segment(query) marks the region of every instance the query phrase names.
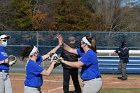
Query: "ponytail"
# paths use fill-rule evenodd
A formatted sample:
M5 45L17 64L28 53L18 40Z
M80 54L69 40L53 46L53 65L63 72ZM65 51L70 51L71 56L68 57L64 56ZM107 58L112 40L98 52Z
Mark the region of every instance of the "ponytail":
M24 58L29 57L29 55L33 48L33 46L28 46L27 47L26 46L20 54L21 58L22 56L22 60L24 60Z
M88 47L92 49L95 53L97 53L96 44L96 42L94 38L89 36L86 36L87 40L91 43L91 46L88 45Z

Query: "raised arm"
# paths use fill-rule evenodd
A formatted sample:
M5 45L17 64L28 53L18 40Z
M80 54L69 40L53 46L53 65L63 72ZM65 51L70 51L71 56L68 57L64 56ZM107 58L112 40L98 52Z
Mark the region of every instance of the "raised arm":
M61 62L72 67L77 68L78 68L84 65L85 64L80 61L74 62L66 61L62 59Z
M71 53L78 54L76 49L72 48L66 44L64 42L63 44L63 48L69 52Z
M46 54L42 56L43 60L47 59L51 54L56 52L61 46L63 43L63 39L62 41L61 35L57 34L56 38L58 39L59 43L58 45L49 52Z
M50 75L54 68L54 66L56 62L54 61L52 61L51 64L47 70L44 70L40 73L43 75Z

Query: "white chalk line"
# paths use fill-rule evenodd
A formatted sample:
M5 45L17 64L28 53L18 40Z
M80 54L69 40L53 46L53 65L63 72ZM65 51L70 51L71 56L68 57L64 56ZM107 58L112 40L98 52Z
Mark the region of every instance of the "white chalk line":
M47 90L47 93L51 93L50 92L63 89L63 87L58 87L53 89ZM60 81L56 80L45 80L43 81L50 82L64 82L62 81L58 80ZM10 79L13 80L18 81L16 80L20 81L24 81L26 79ZM73 85L69 85L69 87L73 87ZM44 91L43 93L45 93Z

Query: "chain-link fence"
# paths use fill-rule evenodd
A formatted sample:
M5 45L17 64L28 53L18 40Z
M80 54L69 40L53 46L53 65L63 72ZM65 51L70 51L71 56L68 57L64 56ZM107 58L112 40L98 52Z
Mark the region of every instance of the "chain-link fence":
M67 42L67 38L70 36L75 36L76 38L77 44L79 44L82 37L85 36L89 36L87 35L93 36L96 40L97 45L97 49L113 49L118 48L119 44L120 46L120 41L125 39L129 48L132 49L140 49L140 41L139 43L140 37L140 33L136 32L103 32L76 32L78 31L72 32L64 32L59 31L55 32L43 31L35 31L37 32L31 31L10 31L2 32L1 30L0 34L6 34L11 35L11 39L9 40L7 50L9 54L13 53L18 56L20 51L21 51L22 47L24 47L30 45L35 45L40 48L38 49L42 52L41 53L49 51L50 49L51 48L57 45L58 43L57 39L55 37L57 33L61 34L66 42Z
M65 42L67 42L67 38L70 36L75 36L76 38L77 44L80 45L80 41L83 36L93 36L96 40L97 45L97 49L105 50L106 49L117 49L120 44L121 40L125 40L127 43L127 47L128 45L129 49L133 49L137 50L140 49L140 41L139 43L140 37L140 33L136 32L89 32L85 31L85 32L72 31L68 32L64 31L55 31L57 32L49 31L4 31L6 32L2 31L1 30L0 34L6 34L11 36L11 38L8 42L8 47L7 45L6 50L9 55L12 54L18 56L16 57L21 57L19 56L22 50L25 46L34 45L35 45L38 47L41 54L44 54L51 50L52 48L58 44L58 42L56 38L55 37L58 33L62 35L64 39ZM19 71L24 69L26 63L19 60L18 64L17 64L12 68L16 70L15 66L16 68L17 66ZM59 49L57 53L59 54L61 51L61 49Z

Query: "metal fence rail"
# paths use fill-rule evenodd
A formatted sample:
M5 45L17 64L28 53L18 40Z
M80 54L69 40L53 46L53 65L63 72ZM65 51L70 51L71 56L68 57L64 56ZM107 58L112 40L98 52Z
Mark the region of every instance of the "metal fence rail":
M80 45L80 41L83 36L92 36L96 39L97 49L102 50L112 50L116 49L120 45L120 41L124 39L125 39L130 50L140 50L140 41L139 43L140 37L140 33L138 32L90 32L84 31L86 32L70 31L69 32L63 31L55 31L57 32L49 31L1 31L0 34L6 34L11 35L11 39L8 41L8 45L6 49L6 50L9 55L12 54L16 55L19 59L18 63L10 69L12 70L10 71L17 71L18 68L18 71L23 71L25 67L25 62L22 62L20 59L20 54L22 50L25 46L34 45L35 45L38 47L41 54L44 54L51 50L52 48L58 44L58 42L56 38L55 37L58 33L62 35L64 39L65 42L67 42L67 38L70 36L75 36L77 41L76 44L79 45ZM61 51L61 49L59 49L57 53L59 54ZM61 72L61 68L60 66L60 70ZM45 66L44 64L43 66Z
M102 32L80 32L76 31L72 32L58 31L54 32L44 31L4 31L6 32L1 31L0 34L6 34L11 35L11 39L9 40L7 50L9 53L13 53L14 52L18 57L19 53L23 47L30 45L35 45L40 48L39 49L41 53L44 53L44 50L46 50L45 52L49 51L52 47L56 46L58 43L55 37L55 35L59 33L60 34L62 35L66 43L67 41L68 36L75 36L77 41L78 46L80 42L80 41L83 36L93 36L96 40L97 45L97 49L103 50L116 49L120 45L120 41L124 39L126 40L128 47L132 50L140 50L140 41L139 43L140 37L140 33L136 32Z
M102 74L103 73L119 73L118 69L118 65L119 59L118 57L100 57L98 58L99 62L99 68ZM128 74L140 74L140 58L131 57L130 59L129 57L129 63L127 64L126 71Z

